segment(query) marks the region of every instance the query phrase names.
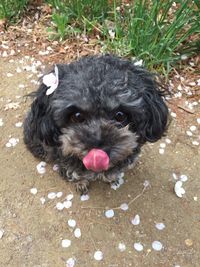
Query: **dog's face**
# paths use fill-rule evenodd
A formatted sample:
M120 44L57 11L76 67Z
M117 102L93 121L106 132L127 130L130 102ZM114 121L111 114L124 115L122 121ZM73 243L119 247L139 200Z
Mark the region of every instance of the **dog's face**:
M42 85L38 92L38 104L44 115L41 119L40 127L38 128L39 134L46 143L50 145L54 145L59 144L63 156L67 157L72 155L77 157L84 163L85 167L94 171L106 170L127 159L136 149L147 141L153 142L159 139L162 135L165 129L167 121L167 108L158 89L158 84L154 81L153 76L143 69L135 66L133 63L110 56L103 56L101 57L89 57L68 65L58 65L59 77L59 84L55 91L49 97L45 94L47 87ZM101 163L95 161L96 156L101 158Z

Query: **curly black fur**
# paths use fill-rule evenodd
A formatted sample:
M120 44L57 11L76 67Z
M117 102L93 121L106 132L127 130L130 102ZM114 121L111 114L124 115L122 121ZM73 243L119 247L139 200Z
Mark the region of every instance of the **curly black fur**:
M85 57L76 62L57 65L59 72L59 84L54 93L48 96L46 95L47 87L42 83L35 95L35 99L32 104L31 109L25 120L24 127L24 141L28 149L37 157L41 159L56 162L59 166L60 174L68 180L78 182L78 188L83 192L87 192L88 181L99 178L105 181L112 182L116 180L122 170L130 164L134 163L140 151L141 146L147 141L154 142L161 138L166 129L168 113L167 107L163 100L161 88L153 75L143 68L136 66L132 62L109 55L103 56L95 56ZM110 166L107 171L100 173L96 173L86 170L82 162L83 157L93 148L99 148L105 151L110 157ZM71 116L77 112L81 112L84 116L84 122L74 122ZM117 111L123 112L125 119L119 123L115 119L115 115Z

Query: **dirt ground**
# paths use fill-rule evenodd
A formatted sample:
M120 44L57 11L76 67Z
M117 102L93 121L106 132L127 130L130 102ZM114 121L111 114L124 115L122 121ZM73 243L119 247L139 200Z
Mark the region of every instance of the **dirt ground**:
M200 164L199 147L200 137L199 133L200 125L197 120L200 116L200 101L194 107L194 113L189 113L184 110L179 109L171 123L166 137L155 144L148 144L144 147L139 161L134 170L126 172L124 177L125 183L116 191L105 184L96 182L92 184L89 194L89 200L83 202L75 191L73 184L67 183L53 170L51 165L47 165L45 175L40 175L37 171L36 167L39 162L26 149L23 143L22 127L16 127L16 123L22 122L31 102L23 96L35 89L41 65L29 57L20 56L16 57L7 57L1 54L0 63L0 174L0 267L38 267L87 266L126 267L130 266L139 267L200 267L200 215L199 211L200 195ZM179 180L181 175L186 175L188 180L182 183L185 193L181 199L174 193L174 185ZM63 202L68 194L73 194L72 207L61 211L55 207L58 202ZM68 219L74 219L81 231L81 238L74 237L74 229L68 225ZM48 198L49 192L63 192L62 197L53 199ZM163 249L156 251L152 246L153 241L160 241ZM94 254L98 249L104 254L101 261L95 260ZM108 219L104 212L109 209L114 209L114 217ZM20 141L14 146L9 147L8 143L10 138L16 138ZM62 247L62 242L65 238L71 240L71 245L67 248ZM140 218L139 225L134 225L130 222L138 214ZM156 228L156 223L163 223L165 227L162 231ZM119 209L122 203L128 203L128 210ZM37 194L30 193L31 188L37 188ZM74 258L75 265L69 263L68 258ZM41 203L41 197L45 197L45 204ZM136 251L137 246L138 242L141 251ZM192 133L192 137L187 134L188 129ZM28 67L35 65L37 70ZM144 182L148 185L144 191ZM165 143L164 151L160 150Z

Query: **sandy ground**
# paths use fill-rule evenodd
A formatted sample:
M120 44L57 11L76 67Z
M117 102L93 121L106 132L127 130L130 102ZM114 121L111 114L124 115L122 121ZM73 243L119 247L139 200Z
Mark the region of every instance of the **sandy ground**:
M125 173L125 183L116 191L105 184L96 182L92 184L89 194L89 200L82 202L73 185L62 180L50 165L46 165L46 173L42 175L38 174L36 167L39 162L26 149L23 143L22 132L22 127L16 128L15 124L22 121L31 102L22 96L35 89L34 80L39 78L29 70L23 70L24 65L30 66L30 59L25 59L20 63L20 58L10 61L6 58L0 57L0 64L0 126L0 177L0 266L25 267L51 267L74 266L65 264L69 258L73 258L76 266L84 267L89 266L124 267L132 266L137 267L190 267L200 267L200 215L199 211L200 195L200 167L199 146L191 143L199 140L199 133L200 125L196 122L200 109L200 103L195 108L195 114L190 114L184 111L180 111L181 116L173 119L166 137L172 140L170 144L166 144L165 137L154 145L147 144L144 148L139 161L134 170ZM180 179L180 175L187 175L188 180L182 184L186 192L182 198L177 197L174 192L175 178ZM60 211L55 207L58 202L63 202L69 193L74 195L71 208ZM74 219L81 231L81 238L74 237L74 229L68 226L68 219ZM63 192L63 197L49 200L47 196L51 192ZM14 148L5 146L11 137L20 139ZM152 247L153 241L160 241L163 247L160 251L155 251ZM103 258L100 262L94 259L94 254L98 249L103 253ZM114 208L114 218L106 218L104 211ZM190 138L185 132L193 125L197 127ZM140 222L137 226L130 222L136 215L140 215ZM63 248L61 242L66 239L71 240L71 246ZM122 203L129 203L128 210L124 211L119 208ZM164 155L159 153L159 147L161 143L165 143ZM163 230L159 230L155 227L156 223L162 223L166 226ZM134 247L134 243L140 243L143 251L137 251ZM37 194L31 194L30 188L37 188ZM124 244L124 251L120 251L119 242ZM150 185L143 191L145 181ZM41 203L40 197L45 197L45 204ZM181 124L183 116L185 123Z

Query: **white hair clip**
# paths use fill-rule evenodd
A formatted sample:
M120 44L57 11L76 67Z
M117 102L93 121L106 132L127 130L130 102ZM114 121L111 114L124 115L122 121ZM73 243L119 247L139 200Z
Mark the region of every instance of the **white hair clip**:
M46 92L46 95L49 95L53 93L58 86L59 83L58 68L55 64L54 71L54 73L50 73L44 76L43 79L43 84L44 84L48 87L49 87Z

